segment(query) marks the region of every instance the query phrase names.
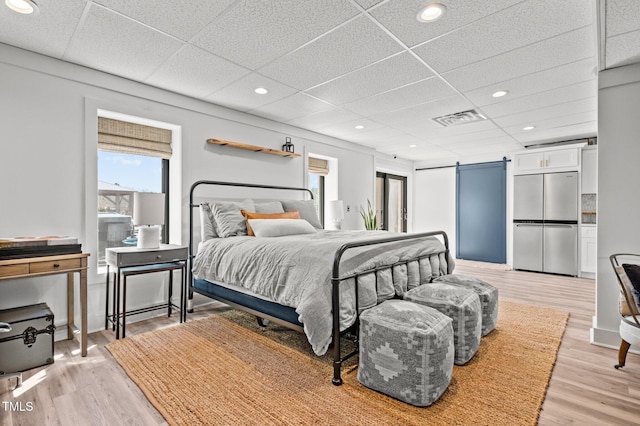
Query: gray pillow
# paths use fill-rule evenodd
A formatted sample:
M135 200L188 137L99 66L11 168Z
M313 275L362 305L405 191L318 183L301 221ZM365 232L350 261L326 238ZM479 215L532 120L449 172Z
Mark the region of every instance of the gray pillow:
M284 211L282 204L278 201L273 201L271 202L267 202L255 203L255 212L264 214L283 213Z
M245 200L241 202L215 201L211 203L211 208L215 222L215 228L218 236L224 238L234 236L247 235L247 231L245 219L241 212L242 209L249 211L253 211L255 206L252 200Z
M324 229L317 216L314 202L313 200L282 200L281 202L285 212L299 210L300 218L305 220L311 224L314 228L319 229Z
M201 236L201 240L205 241L212 238L217 238L218 236L215 229L214 223L214 219L210 204L206 202L200 203L200 214Z

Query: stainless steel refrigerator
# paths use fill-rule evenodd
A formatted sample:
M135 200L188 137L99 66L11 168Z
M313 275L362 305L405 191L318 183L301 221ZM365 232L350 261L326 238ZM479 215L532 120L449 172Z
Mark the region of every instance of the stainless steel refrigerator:
M513 268L517 269L578 276L577 240L578 230L578 172L565 172L514 176L514 233Z

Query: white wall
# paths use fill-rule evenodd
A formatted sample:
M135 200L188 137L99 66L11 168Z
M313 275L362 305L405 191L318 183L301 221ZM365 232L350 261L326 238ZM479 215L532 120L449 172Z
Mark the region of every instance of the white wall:
M200 179L238 181L293 186L306 185L304 158L291 159L206 144L206 138L220 138L275 148L283 145L285 135L291 137L298 153L314 152L339 159L339 195L352 208L343 221L345 229L362 227L356 207L374 196L375 153L372 149L217 106L110 75L0 44L0 127L3 131L0 146L0 236L49 235L55 234L78 236L85 252L91 252L89 278L89 331L99 330L104 322L104 278L96 269L96 246L97 136L96 111L103 109L173 124L180 128L182 140L179 154L183 163L171 166L173 176L176 166L180 168L178 189L172 192L172 211L181 211L181 237L172 231L172 242L185 244L188 239L188 200L190 184ZM0 281L0 309L46 301L55 313L57 326L63 324L66 317L65 279L62 275L54 277ZM149 274L132 283L127 305L135 307L161 301L165 290L156 284L165 277Z
M442 230L446 232L449 240L449 247L451 255L455 257L456 249L455 245L456 237L456 167L450 167L428 170L419 170L415 171L414 200L414 232L424 232Z
M618 297L618 289L613 271L609 261L609 255L616 253L640 253L640 168L637 163L640 156L640 121L637 116L640 109L640 63L600 72L599 77L598 108L598 232L598 257L596 287L596 313L591 334L592 343L616 347L620 344L618 332L619 322L617 303Z

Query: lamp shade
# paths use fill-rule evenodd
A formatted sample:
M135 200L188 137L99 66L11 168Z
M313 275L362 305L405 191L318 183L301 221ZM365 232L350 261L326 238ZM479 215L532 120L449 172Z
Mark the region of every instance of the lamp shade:
M344 206L342 200L333 200L328 202L328 208L327 215L329 220L335 221L339 221L344 219Z
M134 192L133 221L135 225L164 225L165 209L164 205L165 199L165 195L161 193Z

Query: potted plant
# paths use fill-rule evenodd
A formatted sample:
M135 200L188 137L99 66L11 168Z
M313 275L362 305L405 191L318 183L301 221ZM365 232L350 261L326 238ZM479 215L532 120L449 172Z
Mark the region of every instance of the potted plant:
M375 210L372 207L371 203L369 199L367 199L367 208L366 212L361 206L360 213L363 219L366 230L378 230L377 217Z

